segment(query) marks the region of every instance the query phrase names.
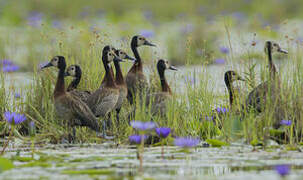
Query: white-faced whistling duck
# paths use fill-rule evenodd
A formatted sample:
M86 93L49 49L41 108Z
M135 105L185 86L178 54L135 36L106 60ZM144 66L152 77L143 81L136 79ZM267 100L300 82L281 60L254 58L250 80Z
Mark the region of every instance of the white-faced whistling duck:
M93 112L97 117L101 117L104 119L103 122L103 131L105 134L106 128L106 124L108 123L106 119L109 112L110 112L114 109L119 97L119 89L115 82L113 73L111 69L112 69L111 65L110 63L114 60L122 61L121 59L117 57L113 51L103 51L105 52L102 56L102 61L104 65L105 73L105 75L102 87L101 87L94 92L92 94L88 99L87 103L90 108L91 108ZM106 134L103 135L106 137Z
M66 63L65 58L62 56L55 56L48 64L41 68L42 69L53 66L57 67L59 70L58 76L54 92L54 101L57 115L63 119L64 120L66 120L69 127L71 126L73 127L76 125L82 126L86 126L97 132L100 132L100 128L97 119L94 115L89 107L83 102L78 97L74 96L65 90L64 77L65 73Z
M102 53L103 54L105 54L109 51L115 52L116 49L112 46L111 45L107 45L103 48ZM106 76L104 76L102 82L101 80L101 84L99 88L99 89L102 88L102 87L105 83L106 79ZM110 66L110 71L113 75L114 72L113 71L112 66Z
M84 91L77 90L77 86L79 85L80 81L81 81L82 71L79 65L72 65L68 67L65 73L65 76L72 76L73 78L73 80L69 85L67 89L67 91L75 96L79 97L83 102L87 102L88 97L91 95L91 92L86 90Z
M131 48L135 57L136 61L135 62L127 74L126 78L126 82L128 90L128 95L127 97L130 104L133 104L138 90L140 98L142 98L142 97L146 92L148 88L148 83L146 78L143 72L143 64L140 56L138 52L137 48L144 45L150 46L154 46L156 45L150 43L145 37L138 35L137 35L132 38L131 44Z
M165 116L166 114L166 106L167 100L171 98L172 92L167 82L165 75L165 70L169 69L172 70L177 70L175 67L168 65L168 62L162 59L160 59L157 63L157 68L160 79L161 85L161 92L155 93L153 93L147 96L146 103L147 107L151 101L152 105L151 103L151 111L152 115L160 114L161 116Z
M116 117L118 124L119 122L119 114L123 103L127 96L127 86L123 76L122 71L120 66L120 62L116 60L114 60L114 65L116 70L115 79L116 85L118 86L120 93L119 92L119 97L117 103L115 107L116 111ZM135 61L135 59L126 54L124 51L120 50L115 50L115 54L121 59L126 59L130 60Z
M239 74L234 71L230 71L232 70L225 72L224 77L224 81L228 91L229 95L229 105L230 103L229 109L227 108L221 108L212 110L212 117L214 121L214 123L218 123L214 120L218 118L220 121L221 119L221 118L225 116L227 111L232 110L235 103L236 102L234 102L237 95L236 90L233 85L233 81L234 82L238 80L245 81ZM222 128L222 123L219 123L219 128Z
M287 51L282 49L277 43L271 41L267 41L265 44L265 53L266 53L268 57L269 67L269 80L259 85L250 92L246 100L246 107L244 108L250 109L248 108L253 108L258 112L262 112L264 107L266 103L266 99L269 98L273 104L278 96L279 96L280 88L279 78L277 76L277 71L272 59L272 53L277 52L283 53L285 54L289 53ZM270 97L266 96L270 95Z
M229 98L230 108L231 110L234 103L235 93L236 91L233 85L233 81L234 82L238 80L245 81L245 79L244 79L234 71L226 71L224 77L224 81L229 93Z

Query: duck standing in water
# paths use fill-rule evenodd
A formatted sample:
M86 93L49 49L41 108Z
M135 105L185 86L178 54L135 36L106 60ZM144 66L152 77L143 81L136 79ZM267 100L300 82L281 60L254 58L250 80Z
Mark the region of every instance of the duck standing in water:
M128 94L127 87L126 82L125 82L120 65L120 61L116 60L114 60L114 64L116 72L115 79L116 85L118 86L119 90L119 97L117 102L115 106L116 112L116 119L119 124L119 115L122 105L124 101L127 97L127 92ZM115 50L115 54L121 59L126 59L134 61L135 59L131 57L124 52L125 51L119 50Z
M160 59L157 63L157 68L160 79L161 85L161 92L150 94L147 98L146 103L147 107L151 102L151 111L152 115L160 114L162 117L166 115L167 107L166 109L167 100L171 99L172 93L165 76L165 70L169 69L170 70L177 70L175 67L168 65L168 61L166 61L162 59Z
M277 75L277 71L272 59L272 53L277 52L283 53L285 54L289 53L287 51L282 49L277 43L271 41L267 41L265 44L265 53L266 53L268 57L269 69L269 80L259 85L250 92L246 100L246 108L253 108L258 112L262 112L264 109L267 100L271 100L272 103L275 103L281 89L280 79Z
M136 61L135 62L127 74L126 78L126 82L128 90L128 94L127 97L130 104L134 104L137 93L142 101L142 99L144 94L147 94L148 88L148 83L146 77L143 72L143 64L140 56L138 52L137 48L144 45L150 46L154 46L156 45L150 43L145 37L138 35L137 35L132 38L131 43L131 48L135 57Z
M65 76L72 76L74 78L72 82L69 85L67 89L67 91L75 96L79 97L83 102L87 102L88 97L91 95L91 92L86 90L87 91L83 91L77 90L77 88L81 80L82 72L82 71L79 65L72 65L68 67L65 73Z
M212 111L213 116L212 116L215 123L216 123L215 119L219 118L217 119L221 120L223 116L224 117L229 110L230 109L231 111L235 111L237 110L235 106L240 103L238 102L239 98L240 97L238 97L240 93L234 88L233 83L238 80L242 81L246 81L239 75L234 71L228 70L230 71L226 71L224 75L224 81L228 91L229 95L229 109L220 107L213 110ZM222 122L218 126L221 130L222 126ZM235 101L236 99L236 103Z
M109 112L110 112L114 109L119 97L119 87L116 85L111 65L112 60L113 61L122 61L121 59L117 57L113 51L103 51L102 56L102 61L104 66L105 72L105 76L103 80L102 84L99 89L92 93L92 95L88 98L87 103L88 105L91 109L94 114L98 117L106 118ZM109 124L108 119L103 121L103 132L105 133L108 122ZM106 134L103 135L106 136Z
M64 78L66 66L66 62L64 56L55 56L48 64L40 69L43 69L54 66L58 68L59 70L58 76L54 92L54 101L56 110L56 114L61 118L66 121L68 127L73 127L77 125L80 126L85 126L97 132L100 132L100 128L97 119L94 115L91 110L81 99L76 96L74 96L70 93L65 90Z

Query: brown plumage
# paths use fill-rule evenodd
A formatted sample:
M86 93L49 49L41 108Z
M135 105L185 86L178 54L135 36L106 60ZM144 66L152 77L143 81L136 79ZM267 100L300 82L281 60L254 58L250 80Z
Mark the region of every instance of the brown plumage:
M130 104L133 104L137 94L139 94L139 97L142 97L146 92L148 88L148 83L146 78L143 72L143 64L140 56L138 52L137 48L143 45L154 46L155 46L148 41L143 37L139 35L132 37L131 46L131 48L133 52L136 59L135 63L133 65L127 74L126 78L126 82L128 90L128 95L127 97Z
M278 97L281 89L280 82L280 80L277 74L276 68L273 62L272 57L272 53L274 52L278 52L287 54L287 51L281 49L279 45L278 44L271 41L267 41L265 45L265 52L266 52L268 56L269 68L269 80L259 85L254 89L250 92L246 100L246 108L253 108L258 112L262 112L264 109L267 100L270 99L270 102L275 103L276 103Z
M94 92L92 94L88 99L87 103L88 105L92 110L94 114L98 117L105 117L110 111L114 109L115 105L117 102L119 95L119 89L115 82L113 73L111 69L112 69L111 65L110 63L115 59L116 59L120 61L122 60L116 56L113 51L107 51L102 56L102 60L104 65L105 71L105 75L102 86Z
M69 85L67 89L68 92L75 96L79 97L83 102L87 102L88 97L91 95L91 92L86 90L84 91L78 90L77 87L81 81L82 71L79 65L72 65L68 67L65 73L65 76L72 76L74 78L73 80Z
M54 92L54 101L57 115L65 121L67 121L68 126L73 126L77 125L82 126L86 126L98 132L100 131L99 125L97 120L96 118L88 106L77 97L68 92L66 92L64 82L64 77L66 65L65 58L62 56L55 56L48 64L43 67L42 68L42 69L53 66L57 67L59 70L58 76Z
M172 70L177 70L175 67L171 66L168 65L168 62L162 59L160 59L157 64L157 68L160 79L161 85L161 92L151 94L147 96L146 103L147 107L151 102L151 111L152 115L160 114L161 116L165 116L166 114L167 109L166 107L167 101L171 98L172 94L172 92L167 82L165 75L165 70L169 69Z
M123 76L122 71L120 66L120 62L118 60L114 60L114 64L116 72L115 79L116 85L118 86L119 90L119 97L117 102L115 106L116 112L116 117L118 123L119 121L119 114L123 103L127 96L127 86ZM115 54L121 59L127 59L132 60L134 61L135 59L127 55L124 51L120 50L115 50Z

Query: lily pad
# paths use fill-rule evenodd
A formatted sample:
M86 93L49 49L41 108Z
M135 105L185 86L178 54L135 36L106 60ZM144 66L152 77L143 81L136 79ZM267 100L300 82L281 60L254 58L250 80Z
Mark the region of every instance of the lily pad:
M216 139L207 139L206 142L211 145L213 146L211 147L218 147L225 146L228 144L226 143Z
M0 158L0 172L1 172L12 169L13 167L14 169L14 166L12 162L11 161L11 160L1 157Z

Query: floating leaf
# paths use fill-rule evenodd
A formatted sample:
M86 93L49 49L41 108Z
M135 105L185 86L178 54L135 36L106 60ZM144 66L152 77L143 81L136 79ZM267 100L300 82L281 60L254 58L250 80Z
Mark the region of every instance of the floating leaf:
M213 139L207 139L206 142L211 145L213 146L211 147L218 147L225 146L228 144L219 140Z
M1 172L12 169L13 167L14 169L14 166L12 162L8 159L1 157L0 158L0 172Z

